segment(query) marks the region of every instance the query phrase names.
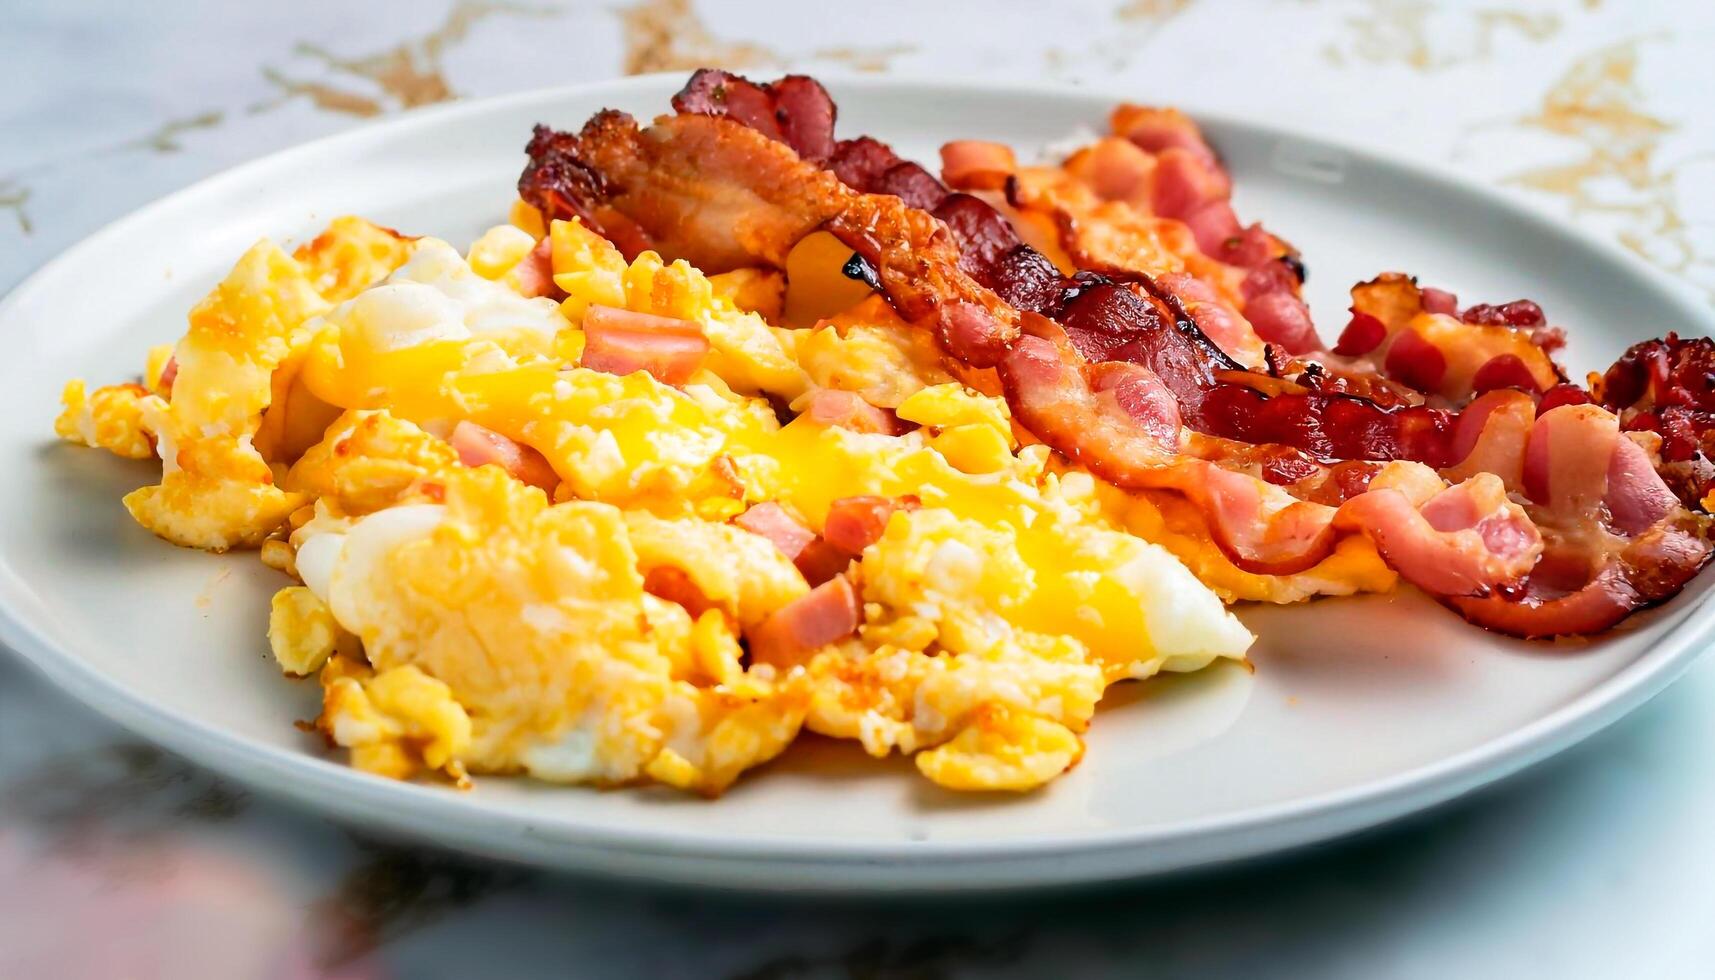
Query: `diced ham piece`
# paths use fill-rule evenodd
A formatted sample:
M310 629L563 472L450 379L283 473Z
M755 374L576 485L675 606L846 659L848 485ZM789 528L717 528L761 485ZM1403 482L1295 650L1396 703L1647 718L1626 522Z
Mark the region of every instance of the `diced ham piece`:
M583 324L586 342L581 364L585 368L615 375L626 375L642 370L669 385L682 385L701 367L710 350L710 345L699 326L693 322L592 304L585 313Z
M830 543L800 523L776 503L766 502L754 506L733 520L733 524L769 539L781 552L794 563L812 586L819 585L846 571L855 554Z
M171 391L178 372L178 365L176 357L169 357L162 370L159 380L159 388L170 397Z
M643 589L651 595L680 604L693 618L700 617L706 610L717 607L704 594L687 572L675 566L663 565L650 569L644 576Z
M545 236L537 244L514 268L517 275L520 292L527 297L553 296L559 291L554 283L551 256L551 239Z
M942 178L951 187L962 190L998 190L1005 186L1007 178L1017 169L1016 159L1010 147L999 143L977 140L956 140L941 146Z
M832 502L824 525L823 536L829 544L852 556L856 556L881 537L894 511L914 509L920 503L913 495L897 499L871 495L862 495L837 499Z
M898 434L899 428L897 418L890 412L872 405L855 393L833 389L822 389L811 394L802 414L818 422L859 432L892 435Z
M805 655L853 634L861 621L861 609L858 597L849 579L842 575L831 579L773 613L749 634L749 651L754 662L786 668L802 663Z
M820 585L847 571L856 556L832 544L822 537L816 537L799 554L793 561L807 581L813 586Z
M540 452L489 428L467 420L460 420L446 439L459 455L461 463L472 468L488 464L497 465L522 482L552 493L559 483L557 474Z
M770 540L784 556L795 561L809 544L816 539L815 533L796 520L777 503L765 502L754 505L732 520L734 524L746 530Z

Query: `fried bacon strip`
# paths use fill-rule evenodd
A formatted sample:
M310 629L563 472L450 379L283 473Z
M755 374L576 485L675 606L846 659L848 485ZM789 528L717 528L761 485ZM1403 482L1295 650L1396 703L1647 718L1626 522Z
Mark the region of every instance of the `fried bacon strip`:
M1035 252L1021 243L986 252L951 222L911 206L907 195L934 197L936 190L862 140L835 144L824 169L801 159L783 140L733 119L701 114L691 102L645 131L620 113L601 113L576 136L538 129L520 191L554 217L577 215L608 234L605 218L664 252L715 270L760 264L780 267L790 246L810 230L826 228L868 262L870 276L904 318L935 331L946 357L972 368L994 367L1017 420L1044 442L1122 488L1175 490L1196 504L1221 548L1240 568L1270 575L1312 568L1347 534L1362 533L1401 575L1483 625L1527 636L1581 632L1611 618L1668 596L1709 557L1704 521L1686 514L1607 413L1588 405L1565 405L1536 417L1529 396L1511 390L1491 393L1446 427L1419 426L1467 455L1447 468L1454 484L1417 463L1320 465L1308 457L1294 484L1315 487L1301 499L1256 473L1282 450L1187 429L1186 419L1209 416L1212 394L1230 385L1314 405L1350 402L1358 420L1409 418L1351 394L1284 390L1284 378L1244 370L1199 330L1177 298L1144 274L1129 283L1086 273L1019 291L1013 304L978 277L1006 286L1006 266L994 258ZM1458 470L1473 460L1497 458L1511 445L1525 462L1502 473ZM1604 454L1581 429L1609 433ZM1600 539L1580 530L1601 514ZM862 193L851 185L873 185L889 193ZM1530 513L1509 495L1528 496Z
M1052 315L1079 288L1075 279L1063 275L1048 257L1022 242L1015 229L992 205L972 194L953 192L921 165L901 158L885 144L866 136L833 142L834 104L823 88L802 76L790 76L763 85L723 71L704 69L697 71L672 103L680 113L729 118L792 146L804 160L822 164L848 187L861 193L894 195L911 208L928 212L945 224L955 243L960 270L1015 309ZM802 127L829 134L816 142L816 153L807 154L792 140L776 134L774 121L752 126L761 105L768 105L772 121L802 113L816 122Z
M626 114L610 110L595 115L577 135L538 128L528 150L532 159L520 180L520 194L550 218L577 218L613 240L615 234L673 258L683 258L710 274L759 265L783 268L790 248L809 232L824 226L856 251L887 286L887 297L906 319L933 325L945 348L956 358L979 368L991 367L1018 335L1019 312L962 271L960 250L943 222L893 196L857 194L830 172L805 163L784 145L740 124L701 115L670 116L644 131Z
M1290 354L1304 354L1322 347L1300 293L1306 270L1295 248L1257 224L1242 226L1231 204L1232 179L1194 122L1176 110L1124 104L1114 110L1109 122L1114 135L1070 156L1060 171L1093 190L1101 200L1121 202L1134 213L1134 222L1158 236L1187 266L1187 272L1217 287L1262 340ZM1060 195L1051 195L1046 203L1062 209L1068 205L1063 184Z
M1463 404L1482 392L1511 387L1538 394L1567 380L1550 355L1564 342L1558 331L1548 328L1540 307L1529 301L1516 301L1501 307L1475 305L1460 314L1455 295L1441 290L1419 288L1409 276L1389 272L1353 288L1352 318L1332 352L1350 360L1341 362L1350 371L1368 370L1399 381L1419 393L1436 396L1451 404Z
M1456 296L1441 290L1419 290L1410 278L1391 273L1353 288L1352 320L1333 351L1322 350L1299 296L1303 268L1290 248L1256 224L1227 239L1225 247L1205 249L1192 225L1169 215L1185 216L1189 200L1217 215L1228 232L1237 226L1226 201L1231 182L1193 124L1177 112L1128 106L1115 111L1115 130L1135 138L1106 137L1074 153L1059 166L1020 168L1007 186L1009 202L1021 212L1044 216L1055 228L1063 248L1079 268L1121 276L1127 271L1147 273L1180 299L1199 328L1233 358L1251 369L1265 369L1264 342L1296 358L1274 365L1274 373L1296 374L1314 366L1318 389L1356 394L1386 406L1421 403L1425 394L1455 407L1486 391L1506 387L1541 392L1565 380L1550 356L1564 341L1558 330L1547 326L1540 307L1525 300L1458 310Z
M1459 419L1447 411L1413 406L1411 392L1362 374L1336 374L1320 366L1288 385L1243 370L1262 365L1262 342L1242 315L1207 283L1226 282L1230 296L1256 295L1257 276L1270 276L1297 301L1298 276L1280 277L1296 254L1255 225L1246 232L1252 244L1233 256L1256 262L1251 272L1203 255L1195 242L1140 247L1140 237L1191 236L1180 220L1151 217L1146 207L1109 202L1090 221L1056 210L1065 246L1082 267L1102 274L1064 276L1049 258L1022 241L1013 227L987 200L949 190L925 169L868 136L836 142L818 137L817 156L848 188L893 196L944 221L953 237L962 270L1015 309L1072 324L1067 315L1092 328L1067 327L1073 344L1088 361L1133 360L1160 372L1170 364L1187 425L1200 432L1248 445L1277 444L1297 451L1276 451L1258 473L1284 485L1303 481L1329 463L1349 459L1412 460L1439 467L1455 465L1452 437ZM832 133L833 103L824 93L816 99L801 75L762 85L721 71L701 70L673 101L678 111L733 119L782 142L776 125L787 112L810 113L818 133ZM1207 177L1226 215L1230 182L1191 122L1175 112L1154 120L1170 131L1149 135L1141 109L1124 118L1145 144L1162 148L1168 174L1190 174L1194 160L1215 168ZM1047 167L1014 176L1007 183L1011 203L1024 209L1091 195L1077 180L1041 190ZM1146 281L1162 302L1142 305L1126 290L1104 288L1114 278ZM1136 143L1114 138L1109 152L1155 167ZM1091 244L1085 230L1098 228L1127 243ZM1080 317L1071 306L1088 307L1094 293L1101 315ZM1125 185L1115 183L1106 190L1124 201ZM1248 449L1225 446L1226 453L1254 456ZM990 167L1005 159L999 152L987 153ZM1342 485L1318 479L1318 488Z

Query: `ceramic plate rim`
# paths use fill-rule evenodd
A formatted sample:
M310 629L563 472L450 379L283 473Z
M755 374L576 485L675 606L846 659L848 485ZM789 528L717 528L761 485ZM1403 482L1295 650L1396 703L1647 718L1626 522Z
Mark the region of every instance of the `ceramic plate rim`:
M1233 859L1325 839L1435 805L1522 769L1598 731L1662 691L1690 666L1715 630L1715 608L1705 596L1636 659L1574 699L1514 730L1444 758L1352 786L1209 818L1006 839L910 841L726 838L690 830L638 831L561 816L536 821L516 809L493 809L442 788L381 780L327 760L248 740L210 723L183 717L130 691L86 661L62 651L0 594L0 639L59 686L121 725L239 781L326 811L419 837L439 826L439 843L539 861L530 839L581 848L614 848L641 856L851 864L899 861L959 863L982 859L1051 859L1231 837L1228 847L1204 859L1170 863L1172 868ZM421 109L284 149L204 178L111 222L37 268L0 300L0 325L83 253L175 209L188 206L230 184L250 181L322 154L390 140L412 130L450 125L462 117L575 98L621 98L676 83L683 73L669 73L542 89ZM1334 148L1357 159L1478 198L1484 205L1577 241L1661 293L1693 326L1712 333L1712 315L1691 300L1689 288L1610 241L1585 231L1560 216L1446 168L1333 138L1300 134L1269 123L1186 106L1195 118L1272 137ZM912 75L880 76L822 72L834 90L865 88L875 95L922 96L939 90L961 95L1053 97L1104 105L1126 99L1126 94L1089 87ZM23 581L9 566L0 569L9 591ZM583 864L569 853L553 864ZM476 847L469 835L481 834L490 845Z

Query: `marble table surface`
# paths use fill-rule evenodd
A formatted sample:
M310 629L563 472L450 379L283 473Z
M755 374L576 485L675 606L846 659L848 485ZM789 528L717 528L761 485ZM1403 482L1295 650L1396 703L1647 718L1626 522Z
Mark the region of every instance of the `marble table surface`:
M1095 892L956 901L790 902L569 879L383 841L269 802L133 738L51 688L9 653L0 650L0 977L448 977L495 976L890 977L1090 975L1387 977L1472 976L1708 976L1715 950L1715 764L1715 660L1707 660L1643 710L1579 748L1479 796L1359 838L1240 867ZM1386 145L1464 170L1623 243L1715 302L1715 4L1640 0L1492 0L1486 4L1377 0L1132 0L1128 1L820 4L699 0L216 3L8 0L0 10L0 290L104 223L158 196L246 159L428 103L698 64L1028 78L1086 84Z

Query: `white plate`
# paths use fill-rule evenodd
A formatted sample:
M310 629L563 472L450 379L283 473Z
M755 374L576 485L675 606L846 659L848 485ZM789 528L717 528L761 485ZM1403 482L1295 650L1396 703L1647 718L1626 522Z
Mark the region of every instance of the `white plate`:
M256 237L302 238L345 211L462 244L506 213L532 122L576 126L596 109L615 105L645 118L664 109L681 76L640 78L425 111L299 148L218 176L119 221L47 266L0 304L5 410L0 422L0 638L95 708L184 755L261 789L362 824L481 853L571 869L750 888L855 891L1005 888L1131 877L1273 851L1376 824L1469 791L1576 742L1658 693L1700 651L1715 623L1701 580L1676 601L1589 645L1528 645L1485 634L1414 594L1243 611L1258 634L1254 675L1235 665L1114 689L1093 727L1083 765L1044 791L1020 798L962 797L936 790L899 760L872 762L851 745L808 740L713 803L664 791L603 792L480 778L474 792L389 782L349 770L291 724L314 714L314 684L281 679L264 641L267 596L284 581L247 554L216 558L167 546L132 524L118 498L159 471L51 441L51 422L64 378L112 381L134 374L147 345L178 337L188 308ZM1536 298L1570 332L1574 367L1604 365L1629 342L1669 330L1707 331L1708 314L1631 258L1458 178L1247 123L1201 119L1235 172L1240 215L1260 218L1304 249L1312 306L1325 337L1338 334L1349 284L1385 269L1405 269L1472 299ZM924 160L947 138L985 136L1029 150L1101 122L1117 95L852 78L835 82L842 134L871 133Z

